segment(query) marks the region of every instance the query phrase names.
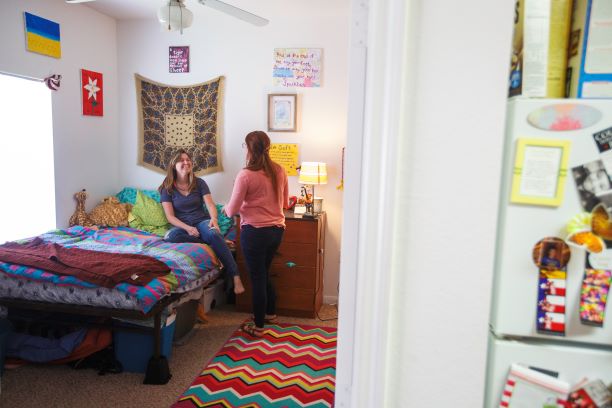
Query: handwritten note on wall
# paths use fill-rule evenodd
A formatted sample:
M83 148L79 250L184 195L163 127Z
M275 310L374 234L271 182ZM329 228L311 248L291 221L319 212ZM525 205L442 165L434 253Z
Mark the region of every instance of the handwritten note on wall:
M272 143L270 149L270 155L271 159L283 167L287 173L288 176L297 176L298 158L298 144L286 144Z
M322 49L294 48L278 48L274 50L273 84L277 86L298 87L321 87L321 65Z

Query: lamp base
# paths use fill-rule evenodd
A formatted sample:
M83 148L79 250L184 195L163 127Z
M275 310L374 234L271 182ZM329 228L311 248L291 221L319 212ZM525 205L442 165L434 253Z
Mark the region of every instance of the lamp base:
M317 217L317 214L310 212L305 212L302 216L305 218L313 218Z

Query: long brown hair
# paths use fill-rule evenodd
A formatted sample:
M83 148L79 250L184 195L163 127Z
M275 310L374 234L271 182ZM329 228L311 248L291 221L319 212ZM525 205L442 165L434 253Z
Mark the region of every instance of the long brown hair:
M188 156L192 163L192 169L188 176L189 188L189 192L192 192L196 187L196 178L193 172L193 160L190 154L184 149L180 149L171 159L167 166L167 174L164 180L157 190L161 191L163 189L167 190L170 195L174 189L177 176L176 169L176 164L181 160L181 156L184 154Z
M245 138L245 142L248 152L247 163L245 169L253 171L263 170L265 174L271 181L275 193L277 197L279 193L278 188L278 178L277 173L279 165L272 160L269 155L270 143L270 138L264 131L252 131Z

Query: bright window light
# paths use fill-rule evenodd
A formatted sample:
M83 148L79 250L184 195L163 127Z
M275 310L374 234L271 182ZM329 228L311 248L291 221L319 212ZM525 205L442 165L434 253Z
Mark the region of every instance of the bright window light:
M51 91L41 82L0 74L0 121L2 128L0 135L0 169L3 196L0 205L0 243L7 241L34 236L56 227L52 111Z

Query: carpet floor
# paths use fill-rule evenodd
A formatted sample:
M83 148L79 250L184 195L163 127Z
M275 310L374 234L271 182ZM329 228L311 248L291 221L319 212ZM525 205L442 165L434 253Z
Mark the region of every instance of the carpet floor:
M173 408L216 407L297 407L321 408L333 406L335 385L336 347L337 337L335 328L278 323L266 326L265 334L261 337L254 337L239 329L234 333L203 370Z
M201 372L203 368L249 315L244 313L235 312L232 306L223 306L209 312L209 322L200 326L193 336L182 346L174 346L169 364L173 377L167 385L142 385L144 374L128 373L99 375L93 369L75 370L67 366L29 365L6 371L1 379L0 388L0 407L19 407L96 408L100 407L141 408L171 407ZM322 321L317 319L306 319L280 316L280 322L297 324L336 327L337 320ZM318 315L324 320L331 319L337 316L337 309L332 306L324 306Z

